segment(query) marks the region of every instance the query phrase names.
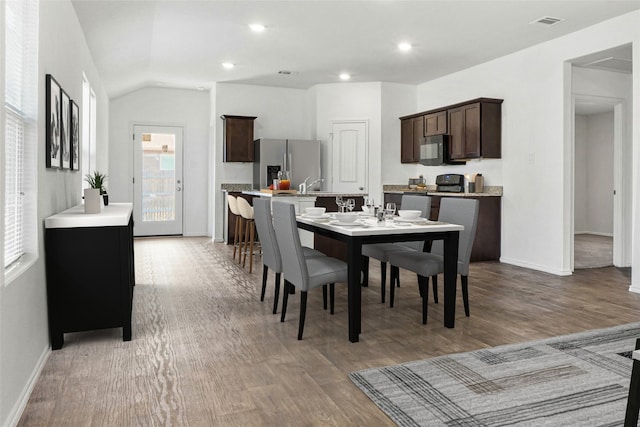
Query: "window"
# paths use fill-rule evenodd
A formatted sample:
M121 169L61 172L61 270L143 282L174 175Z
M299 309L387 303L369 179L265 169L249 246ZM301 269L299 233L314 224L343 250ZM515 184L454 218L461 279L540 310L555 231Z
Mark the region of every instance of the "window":
M37 250L36 204L37 196L36 169L38 74L38 0L9 0L2 3L4 19L4 56L2 61L4 68L4 128L5 132L4 171L4 253L5 279L14 269L8 267L14 267L29 258L35 258Z

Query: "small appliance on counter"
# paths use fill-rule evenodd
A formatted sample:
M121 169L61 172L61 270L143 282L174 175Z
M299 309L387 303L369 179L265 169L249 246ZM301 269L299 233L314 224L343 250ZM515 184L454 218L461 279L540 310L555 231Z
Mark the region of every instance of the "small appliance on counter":
M436 191L439 192L464 193L464 188L465 179L464 175L458 174L444 174L436 176Z

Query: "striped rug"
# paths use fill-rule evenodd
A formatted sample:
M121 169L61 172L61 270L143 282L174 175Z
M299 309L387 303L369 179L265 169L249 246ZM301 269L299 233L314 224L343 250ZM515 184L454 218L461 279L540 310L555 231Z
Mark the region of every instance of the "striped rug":
M351 373L350 378L368 397L399 426L618 426L623 424L632 364L630 356L640 335L640 322L616 327L531 342L479 350Z

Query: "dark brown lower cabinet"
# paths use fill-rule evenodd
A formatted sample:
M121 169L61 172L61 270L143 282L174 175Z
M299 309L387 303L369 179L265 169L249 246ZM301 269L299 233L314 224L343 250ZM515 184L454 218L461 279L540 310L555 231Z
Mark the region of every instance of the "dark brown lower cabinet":
M478 224L471 256L471 262L494 260L499 260L501 253L501 197L495 196L466 196L480 201L479 209ZM434 220L438 219L440 203L442 196L431 195L431 211L429 219ZM401 208L401 202L402 194L396 193L384 193L385 203L390 202L395 202L398 210ZM455 196L445 196L448 197L457 197Z
M347 249L345 243L325 236L320 236L316 234L314 237L314 248L322 252L328 256L334 257L346 261L347 259ZM327 212L335 212L338 210L335 197L317 197L315 205L317 207L325 207ZM348 197L354 199L356 203L354 211L361 211L364 201L364 197Z
M496 260L500 259L501 249L501 197L483 196L476 197L468 196L470 198L479 200L479 206L478 223L471 255L471 262L481 261ZM441 196L431 196L432 215L430 219L437 219L441 198Z

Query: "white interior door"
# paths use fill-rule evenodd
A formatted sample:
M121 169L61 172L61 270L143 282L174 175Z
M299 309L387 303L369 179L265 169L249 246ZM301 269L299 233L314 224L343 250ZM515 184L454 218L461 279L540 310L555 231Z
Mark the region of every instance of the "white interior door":
M332 123L332 191L344 193L358 193L366 190L368 177L367 170L368 159L367 154L368 138L366 121L337 121Z
M134 190L134 235L139 236L166 235L181 235L183 230L183 178L182 174L183 142L183 129L178 127L134 125L134 176L133 180Z

